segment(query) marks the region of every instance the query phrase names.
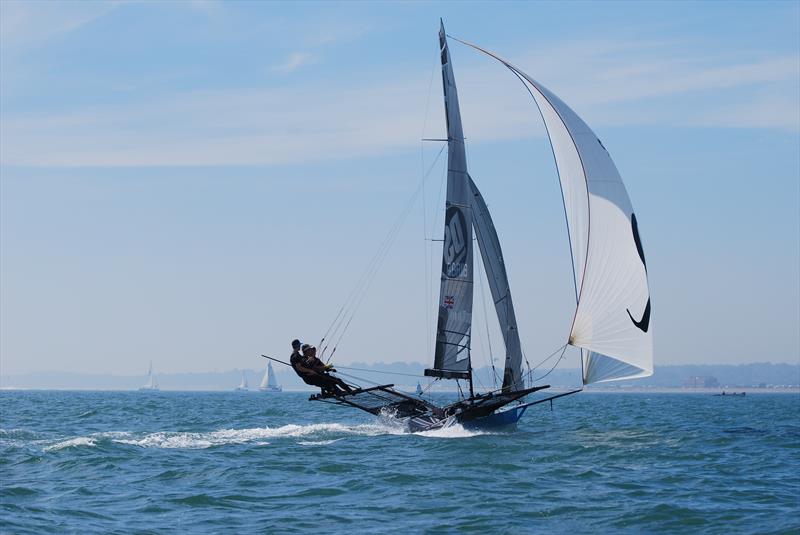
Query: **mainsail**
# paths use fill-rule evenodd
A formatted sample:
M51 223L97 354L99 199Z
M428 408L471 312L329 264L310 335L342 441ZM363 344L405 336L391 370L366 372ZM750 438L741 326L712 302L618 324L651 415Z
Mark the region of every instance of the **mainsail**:
M524 389L524 382L522 376L522 355L521 346L511 294L500 242L488 208L480 192L470 176L469 182L473 205L473 221L478 243L492 296L502 333L506 350L505 367L502 387L504 392Z
M152 361L150 361L148 370L147 379L146 383L138 390L158 390L159 388L157 379L153 371Z
M425 371L425 375L448 378L468 378L470 373L470 348L473 290L473 271L472 207L469 189L464 141L457 92L445 32L442 24L439 35L445 110L448 138L448 169L443 254L435 352L434 367Z
M258 389L262 390L266 389L269 385L272 375L272 367L270 362L267 363L267 368Z
M558 169L570 238L577 304L568 344L581 348L586 356L583 368L583 383L587 384L595 382L649 376L653 370L652 331L650 327L651 308L645 260L636 217L626 190L614 163L602 143L583 120L554 94L520 70L495 54L472 44L464 43L500 61L523 82L538 106L548 132Z
M268 363L268 367L267 380L266 386L272 389L277 389L278 385L277 386L277 381L271 363Z

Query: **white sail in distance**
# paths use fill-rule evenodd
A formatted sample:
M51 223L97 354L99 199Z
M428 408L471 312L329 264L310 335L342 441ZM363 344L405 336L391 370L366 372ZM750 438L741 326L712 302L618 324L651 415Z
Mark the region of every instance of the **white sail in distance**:
M271 367L271 363L267 362L267 368L261 382L259 386L259 389L263 390L264 389L268 386L271 379L272 372Z
M493 53L470 43L459 41L498 60L516 75L529 91L542 115L552 147L559 175L570 239L577 304L568 344L584 349L583 384L648 376L653 373L653 347L651 323L651 306L645 259L636 217L627 192L614 163L600 140L582 119L557 96L512 64Z
M267 385L270 389L277 390L278 388L277 380L271 363L268 363L268 380Z
M150 361L148 370L147 379L146 383L138 390L159 390L157 379L153 371L152 361Z

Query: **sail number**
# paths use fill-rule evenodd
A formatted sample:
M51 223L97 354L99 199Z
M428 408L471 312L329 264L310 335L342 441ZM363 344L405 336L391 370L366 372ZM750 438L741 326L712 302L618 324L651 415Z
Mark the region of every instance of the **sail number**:
M467 278L469 274L467 260L467 230L463 214L458 207L452 206L447 209L444 236L443 261L442 270L445 277L452 278Z

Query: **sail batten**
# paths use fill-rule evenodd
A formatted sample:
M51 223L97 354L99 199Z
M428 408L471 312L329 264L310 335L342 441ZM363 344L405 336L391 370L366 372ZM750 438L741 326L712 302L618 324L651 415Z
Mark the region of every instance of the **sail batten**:
M515 66L493 53L470 43L459 41L498 60L516 75L530 93L538 108L545 124L558 170L570 242L577 306L569 336L569 344L586 350L583 377L584 384L595 382L646 376L653 372L651 305L646 266L636 217L625 187L613 161L600 140L583 120L554 94Z

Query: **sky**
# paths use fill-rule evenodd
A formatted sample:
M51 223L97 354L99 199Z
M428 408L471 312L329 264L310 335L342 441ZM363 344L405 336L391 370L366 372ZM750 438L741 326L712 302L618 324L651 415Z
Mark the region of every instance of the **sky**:
M419 141L445 135L437 36L440 16L451 35L475 42L509 59L566 101L595 131L616 162L635 208L648 265L656 366L697 363L800 362L800 4L793 2L270 3L264 2L0 2L0 374L52 371L143 374L150 359L161 373L262 367L261 353L286 357L293 337L318 343L388 235L394 237L337 349L334 362L431 362L442 232L444 162L441 143ZM518 80L496 63L453 41L451 49L472 175L489 204L503 246L526 358L534 365L566 342L575 307L568 243L556 168L538 112ZM473 354L479 366L503 351L486 286L476 287Z

